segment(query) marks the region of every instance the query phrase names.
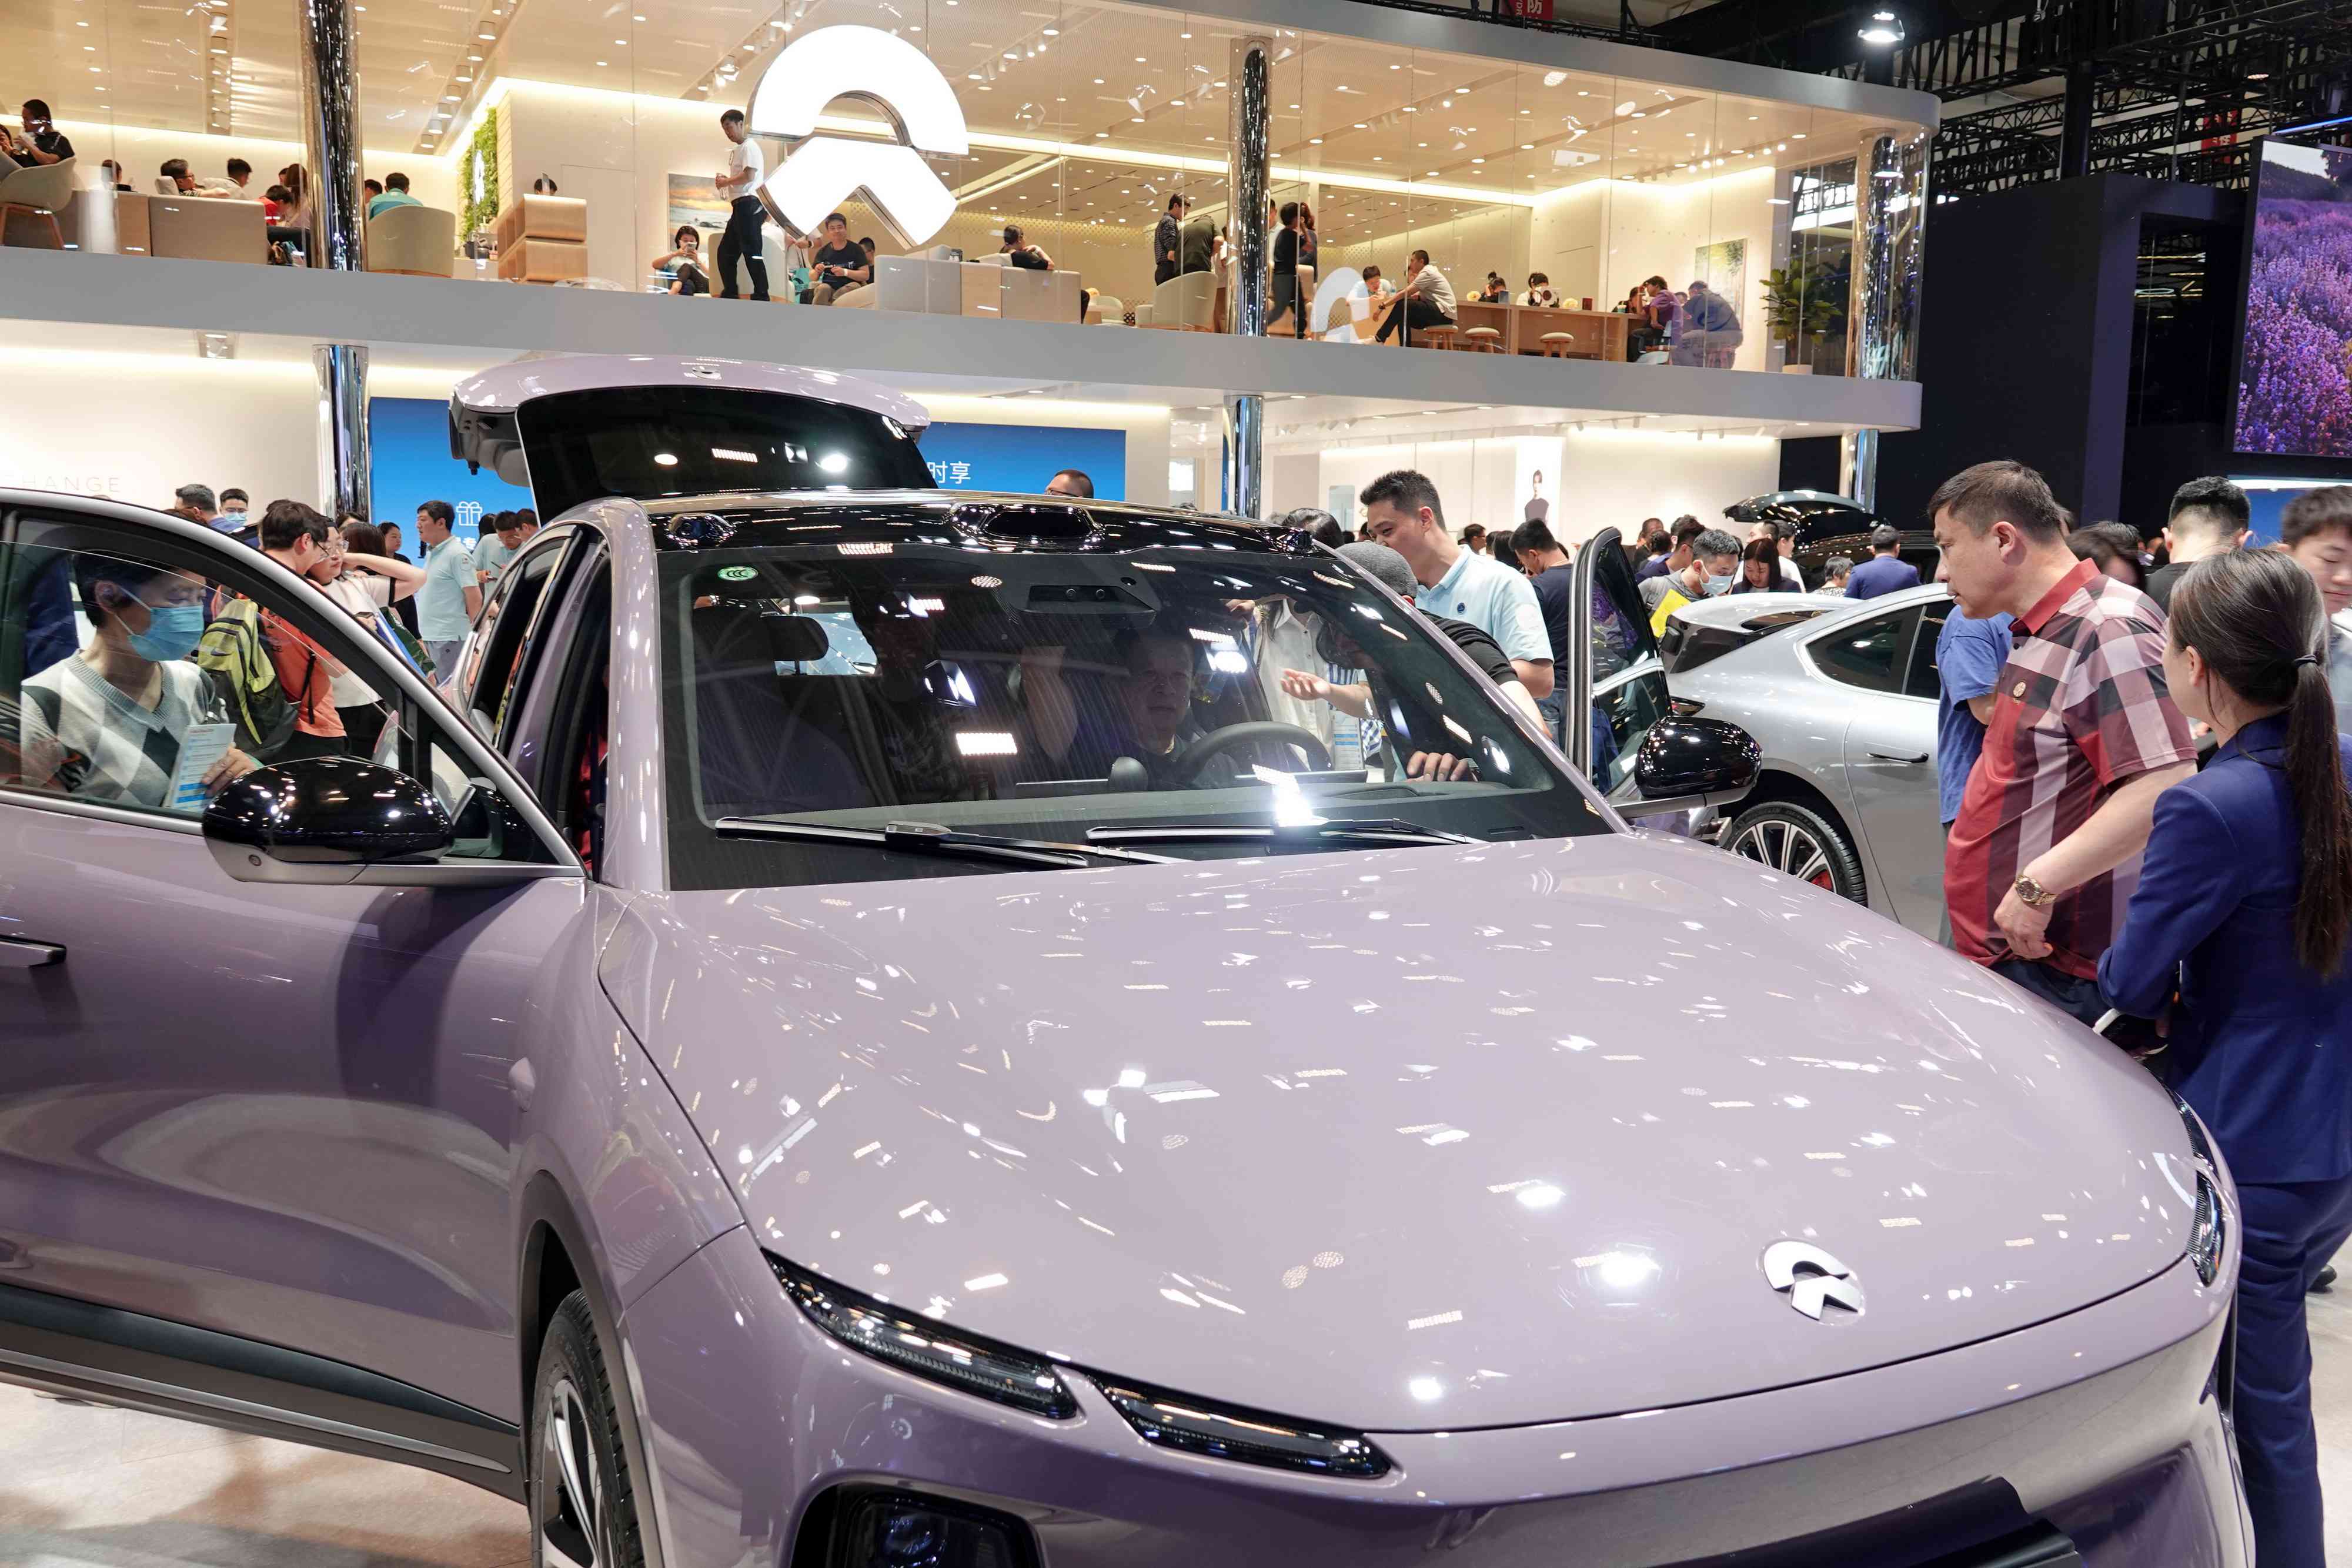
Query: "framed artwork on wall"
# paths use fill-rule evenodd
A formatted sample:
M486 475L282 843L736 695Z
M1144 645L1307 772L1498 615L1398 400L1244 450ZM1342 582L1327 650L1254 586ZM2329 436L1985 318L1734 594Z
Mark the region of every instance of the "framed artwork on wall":
M1703 280L1708 288L1744 312L1746 304L1745 287L1747 239L1736 238L1695 247L1693 277ZM1673 280L1678 287L1683 280Z

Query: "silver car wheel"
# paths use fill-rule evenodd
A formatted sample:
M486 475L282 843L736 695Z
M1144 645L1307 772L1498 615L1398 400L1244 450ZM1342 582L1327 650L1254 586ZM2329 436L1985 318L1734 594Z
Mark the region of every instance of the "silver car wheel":
M1828 852L1813 835L1797 824L1784 821L1769 820L1752 823L1741 832L1729 848L1733 852L1829 891L1837 891Z
M541 1532L545 1562L571 1568L602 1568L601 1546L605 1538L602 1486L591 1437L591 1419L572 1380L560 1378L551 1386L543 1427Z

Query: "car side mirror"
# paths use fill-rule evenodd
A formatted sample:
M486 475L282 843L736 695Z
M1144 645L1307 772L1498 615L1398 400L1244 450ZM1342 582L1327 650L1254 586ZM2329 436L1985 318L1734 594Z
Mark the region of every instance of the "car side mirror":
M1623 816L1644 817L1734 802L1748 794L1759 779L1761 746L1745 729L1725 721L1694 716L1670 716L1657 721L1645 735L1635 758L1634 776L1639 800L1618 807Z
M456 842L451 816L425 786L394 769L349 758L312 758L261 768L224 786L211 800L203 817L202 832L215 862L237 882L342 885L355 882L371 866L428 864Z

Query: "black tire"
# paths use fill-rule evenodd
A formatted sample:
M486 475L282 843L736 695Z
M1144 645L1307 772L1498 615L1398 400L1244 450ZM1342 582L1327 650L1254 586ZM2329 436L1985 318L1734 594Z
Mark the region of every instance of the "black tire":
M535 1568L643 1568L645 1560L630 1473L620 1431L614 1392L585 1296L576 1290L560 1302L542 1344L531 1412L529 1490Z
M1807 881L1850 901L1867 905L1867 888L1857 849L1841 823L1807 807L1789 801L1772 801L1743 811L1726 830L1720 842L1729 852Z

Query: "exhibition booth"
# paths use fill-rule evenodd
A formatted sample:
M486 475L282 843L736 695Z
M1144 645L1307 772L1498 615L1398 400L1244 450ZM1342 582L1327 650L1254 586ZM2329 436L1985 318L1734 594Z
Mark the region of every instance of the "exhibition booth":
M363 173L379 183L400 173L425 216L376 214L370 266L390 270L639 292L668 290L681 229L696 229L709 274L729 204L712 183L730 156L719 113L749 103L767 168L775 169L794 128L868 151L897 141L899 127L873 91L794 47L845 26L886 40L869 65L904 92L937 90L960 124L920 156L952 202L918 225L859 199L841 202L850 234L882 256L994 257L1013 224L1085 293L1087 319L1116 325L1221 325L1214 296L1153 321L1155 225L1181 193L1196 221L1226 231L1231 49L1245 32L1271 37L1271 201L1306 208L1318 242L1300 288L1326 296L1313 328L1349 324L1328 299L1375 266L1394 285L1420 249L1453 281L1467 330L1490 277L1517 308L1540 287L1568 314L1604 317L1653 278L1685 299L1695 282L1718 297L1738 320L1711 365L1845 373L1857 149L1882 136L1912 142L1934 123L1934 101L1918 95L1601 44L1374 13L1315 31L1149 4L1020 5L1010 0L800 0L747 14L641 0L642 8L593 7L581 0L478 0L469 23L416 0L354 6ZM221 260L302 259L269 246L286 209L263 196L301 161L294 39L279 21L226 0L207 0L169 25L76 17L26 36L1 97L44 97L76 154L58 234L74 249ZM1548 319L1519 333L1507 313L1491 318L1502 346L1539 356L1542 329L1574 329L1574 353L1625 358L1623 327ZM975 306L969 287L947 305L898 289L885 309L1016 316L1012 292ZM771 214L765 258L783 276L802 258ZM11 249L48 243L35 226L13 224ZM158 172L184 159L195 193ZM226 183L232 159L254 171L242 190ZM1231 265L1219 256L1213 289L1227 288ZM1922 197L1907 172L1896 204Z

